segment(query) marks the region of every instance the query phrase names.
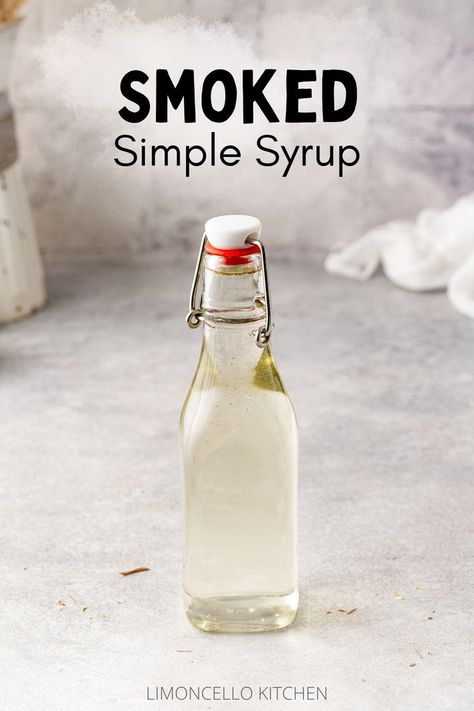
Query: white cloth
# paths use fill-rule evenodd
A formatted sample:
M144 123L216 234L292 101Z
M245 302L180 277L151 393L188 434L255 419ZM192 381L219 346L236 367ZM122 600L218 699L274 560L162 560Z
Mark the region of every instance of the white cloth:
M369 279L381 263L387 277L398 286L413 291L426 291L445 288L452 304L459 312L474 319L474 193L459 199L450 209L442 210L427 209L422 211L414 222L392 222L371 230L364 236L340 251L331 252L324 261L327 272L363 281Z

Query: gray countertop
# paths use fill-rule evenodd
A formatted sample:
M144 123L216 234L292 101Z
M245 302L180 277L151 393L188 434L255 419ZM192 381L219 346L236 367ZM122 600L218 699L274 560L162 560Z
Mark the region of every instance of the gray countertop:
M339 711L471 710L472 653L467 630L472 620L472 581L468 569L472 525L474 450L474 323L454 312L443 293L416 295L397 290L380 275L364 285L329 277L313 259L271 263L275 318L274 351L298 415L300 432L300 611L294 626L282 632L257 635L209 635L191 628L181 608L180 491L176 435L178 414L196 363L201 334L189 331L183 322L194 257L160 260L160 255L130 263L51 265L48 274L50 300L47 310L0 330L0 441L2 573L0 635L0 708L32 711L134 709L298 709L311 708L316 702L147 702L146 686L235 686L327 686L327 699L317 705ZM118 572L143 565L151 570L124 578Z

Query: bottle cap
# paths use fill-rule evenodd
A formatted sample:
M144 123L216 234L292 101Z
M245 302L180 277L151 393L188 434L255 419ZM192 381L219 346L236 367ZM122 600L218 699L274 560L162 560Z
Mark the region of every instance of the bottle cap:
M208 243L206 250L212 253L216 253L232 251L239 251L243 250L247 253L258 251L258 247L245 243L248 237L259 239L262 226L259 219L251 216L243 215L223 215L209 219L205 224L205 233L207 237Z

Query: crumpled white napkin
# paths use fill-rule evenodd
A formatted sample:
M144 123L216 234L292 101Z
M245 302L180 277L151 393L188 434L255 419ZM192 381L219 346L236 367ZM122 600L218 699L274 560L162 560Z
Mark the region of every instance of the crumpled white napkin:
M387 277L398 286L413 291L426 291L445 288L452 304L459 312L474 319L474 193L459 199L454 205L445 210L426 209L422 211L414 222L401 221L389 223L374 229L342 250L329 253L324 264L326 270L331 273L363 281L369 279L381 263Z

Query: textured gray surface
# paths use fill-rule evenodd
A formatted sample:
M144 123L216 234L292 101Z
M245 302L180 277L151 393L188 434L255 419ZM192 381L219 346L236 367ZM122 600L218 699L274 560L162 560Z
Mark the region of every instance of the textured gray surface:
M176 426L179 410L196 363L200 334L188 331L183 322L192 266L190 258L162 263L156 258L146 263L49 267L50 305L44 312L0 331L1 422L0 446L2 545L0 700L2 709L37 711L167 708L171 709L306 708L310 703L149 704L146 700L146 684L328 685L328 701L320 704L333 710L379 711L471 709L473 705L468 627L472 620L472 593L468 571L472 512L474 324L453 312L443 294L415 295L397 290L380 277L362 285L331 278L312 260L271 264L277 329L274 334L275 353L299 417L301 444L300 479L300 555L301 609L295 625L285 632L250 636L210 636L192 629L183 615L180 600L180 483L177 464ZM123 579L119 571L143 564L151 571ZM349 616L337 611L358 608Z

